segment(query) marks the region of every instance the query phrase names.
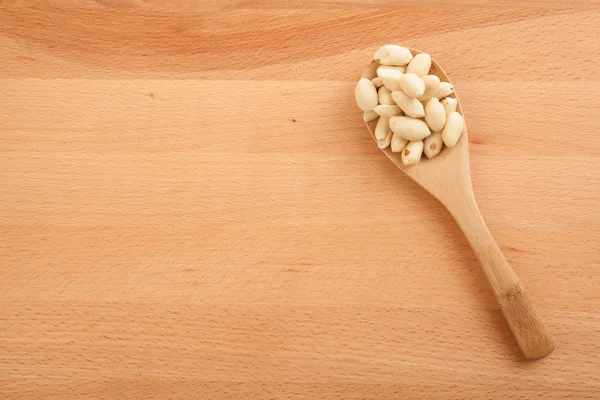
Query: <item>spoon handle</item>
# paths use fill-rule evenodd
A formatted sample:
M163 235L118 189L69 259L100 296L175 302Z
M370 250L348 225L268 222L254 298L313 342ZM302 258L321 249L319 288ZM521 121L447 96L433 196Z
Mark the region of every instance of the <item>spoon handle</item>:
M554 349L555 345L554 340L527 293L495 242L480 213L472 190L464 190L455 195L446 205L465 235L474 251L491 286L511 330L525 358L529 360L540 359L550 354Z

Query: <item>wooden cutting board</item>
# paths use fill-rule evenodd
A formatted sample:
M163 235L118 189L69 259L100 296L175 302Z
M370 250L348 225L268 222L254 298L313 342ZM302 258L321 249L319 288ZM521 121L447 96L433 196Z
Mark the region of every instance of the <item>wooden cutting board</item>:
M596 1L439 1L279 1L3 0L0 9L0 399L378 399L600 398L600 128L600 4ZM443 208L395 168L370 140L353 99L354 84L378 46L391 41L432 53L450 75L461 97L469 130L473 182L482 212L499 244L556 337L557 350L540 362L524 363L463 235Z

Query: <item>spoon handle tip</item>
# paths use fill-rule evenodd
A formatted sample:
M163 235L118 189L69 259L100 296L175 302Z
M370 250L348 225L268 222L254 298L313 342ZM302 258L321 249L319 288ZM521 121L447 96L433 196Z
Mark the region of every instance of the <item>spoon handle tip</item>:
M547 356L552 353L555 347L555 343L553 338L524 288L519 284L516 285L499 298L500 307L517 342L524 356L528 360L536 360Z

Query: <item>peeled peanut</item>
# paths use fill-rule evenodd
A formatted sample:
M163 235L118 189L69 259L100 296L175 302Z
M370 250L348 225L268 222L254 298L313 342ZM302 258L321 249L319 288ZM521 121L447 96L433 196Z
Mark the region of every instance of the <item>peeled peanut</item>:
M390 118L388 117L380 117L376 125L375 132L375 137L377 140L381 140L385 139L388 135L390 131L390 127L389 122Z
M420 141L431 134L429 127L423 120L400 116L394 116L389 119L388 123L391 130L396 134L405 139L412 141Z
M386 148L390 145L392 137L392 132L390 131L386 137L386 138L377 141L378 145L378 146L380 149L384 149Z
M431 66L431 56L428 54L422 53L416 55L408 65L406 71L408 73L414 73L420 77L424 77L429 73Z
M424 117L425 113L424 108L421 102L414 98L409 97L402 91L392 91L392 97L395 103L403 110L405 114L411 117L416 118Z
M422 96L425 90L425 85L422 79L417 75L413 73L407 73L400 76L399 82L401 89L410 97L416 98Z
M440 101L444 108L446 113L446 116L449 116L452 112L456 111L457 105L457 99L448 97L446 97Z
M385 65L403 66L409 63L413 58L410 50L404 47L396 45L385 45L378 49L374 56L374 60L378 61L380 64Z
M452 112L447 118L447 120L442 132L442 137L443 141L447 147L454 147L457 143L463 131L464 127L464 121L463 116L456 112ZM394 117L397 118L403 118L401 117Z
M432 132L440 132L443 128L446 121L446 114L443 106L437 98L432 98L426 103L425 108L425 120Z
M382 66L380 65L377 69L382 68L382 70L389 70L401 72L403 75L406 71L406 67L404 66L386 66L388 65Z
M372 79L371 80L376 88L378 88L382 86L384 84L380 81L382 80L378 77L376 77Z
M440 79L435 75L427 75L421 78L425 85L425 90L423 94L417 99L421 101L426 101L436 96L440 83Z
M392 100L391 91L384 86L382 86L378 88L378 98L379 104L395 104L393 98Z
M379 113L378 115L375 111L371 110L372 111L367 111L363 113L363 119L365 122L369 122L379 118Z
M404 67L384 66L383 65L378 67L377 74L381 81L383 85L391 91L396 90L400 90L400 80L404 73Z
M402 163L406 166L415 164L419 162L423 151L424 145L422 141L410 141L401 153L401 157Z
M380 104L373 109L376 113L383 117L389 117L402 115L402 111L399 106L396 105Z
M392 152L396 153L400 152L405 148L408 143L408 141L397 134L393 134L391 141L391 148Z
M448 82L441 82L438 90L435 97L439 99L441 99L453 93L454 91L452 84Z
M365 78L361 78L357 84L355 90L355 95L356 101L360 109L364 111L369 111L373 109L378 103L378 95L374 85L371 80Z
M424 139L424 154L430 159L434 157L439 154L443 145L442 136L443 135L439 132L432 134Z

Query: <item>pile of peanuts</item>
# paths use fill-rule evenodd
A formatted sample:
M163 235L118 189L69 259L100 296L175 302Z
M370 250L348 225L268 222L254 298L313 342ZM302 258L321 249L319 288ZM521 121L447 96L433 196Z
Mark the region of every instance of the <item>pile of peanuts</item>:
M450 148L456 145L464 129L464 119L456 110L458 101L452 96L454 92L453 86L448 82L441 82L436 75L430 74L431 58L429 54L422 53L413 57L409 49L395 45L384 45L375 54L374 58L379 64L376 77L372 79L361 78L356 86L355 95L358 106L364 113L363 120L369 122L379 118L374 132L380 149L390 146L392 152L401 153L402 163L408 166L419 162L423 152L430 159L440 153L444 144Z

